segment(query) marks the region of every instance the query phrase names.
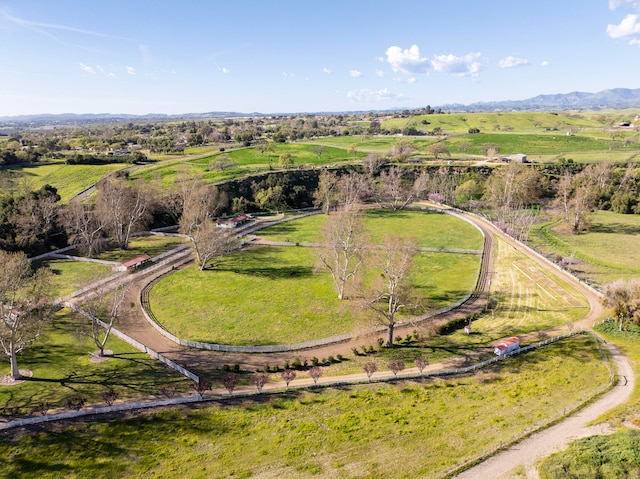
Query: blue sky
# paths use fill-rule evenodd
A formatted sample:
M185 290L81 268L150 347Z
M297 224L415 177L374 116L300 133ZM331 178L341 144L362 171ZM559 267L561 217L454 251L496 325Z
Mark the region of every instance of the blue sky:
M131 0L87 1L55 0L0 0L0 116L45 113L175 113L225 111L274 113L285 112L367 110L528 98L540 94L640 87L640 0L473 0L407 0L400 2L369 0L326 0L322 2L271 0L195 1Z

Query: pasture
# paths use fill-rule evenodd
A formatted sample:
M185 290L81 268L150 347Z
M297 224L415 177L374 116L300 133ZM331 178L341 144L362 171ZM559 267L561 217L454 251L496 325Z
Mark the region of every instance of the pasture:
M312 248L258 246L225 257L214 270L200 271L193 265L172 274L155 284L150 293L150 306L160 324L178 337L198 341L242 345L290 344L348 333L355 329L364 327L355 301L337 299L329 273L316 270L318 260ZM430 253L422 253L415 259L413 283L430 309L436 309L459 300L473 288L478 270L479 257L475 255Z
M216 478L261 476L300 478L312 476L320 478L393 477L441 477L446 471L515 437L525 430L562 414L564 409L573 407L607 382L610 377L590 336L577 336L544 349L502 362L476 376L457 378L321 389L288 393L279 397L205 408L175 409L146 414L122 421L79 423L65 429L31 436L17 436L0 441L0 454L5 458L3 469L8 476L19 477L37 469L40 478L72 474L90 477L169 477Z
M189 381L163 364L114 337L110 337L106 347L114 352L114 357L105 362L95 363L89 361L89 354L97 349L90 337L84 335L88 321L64 308L55 315L46 327L44 336L34 347L18 355L19 368L33 371L33 377L16 386L0 386L0 415L19 416L23 414L34 414L42 404L48 404L50 410L66 407L66 399L76 395L82 395L89 404L103 404L102 394L110 389L116 391L120 399L145 398L159 394L162 386L175 386L178 391L187 391L190 385ZM0 376L8 372L9 364L3 360L1 364Z
M574 265L574 269L581 275L585 276L598 284L602 285L620 278L627 280L640 275L640 252L637 247L640 234L640 216L619 214L608 211L598 211L590 214L588 218L591 225L588 232L575 235L563 233L563 224L558 216L549 221L535 226L532 232L530 240L535 247L548 254L567 257L573 256L581 263Z
M99 264L67 260L50 260L41 262L37 265L47 267L53 272L52 291L52 297L62 297L82 288L93 282L106 277L113 273L112 269L108 266Z
M348 333L355 329L369 328L355 301L338 301L329 273L322 269L315 248L297 247L252 247L223 258L213 271L199 271L194 265L179 271L156 283L150 293L150 307L161 324L178 337L199 341L243 345L289 344ZM449 215L411 211L368 210L365 214L365 226L374 244L381 244L387 231L403 231L403 235L416 237L421 246L482 249L481 234L468 223ZM423 252L417 256L413 268L412 283L431 311L459 300L473 289L479 266L479 255ZM267 238L278 241L318 241L319 229L326 216L315 215L266 228L261 231ZM357 293L353 290L346 295Z
M143 236L137 236L132 238L129 244L129 249L125 250L114 248L102 251L96 254L94 258L106 261L111 261L120 263L144 254L154 257L160 254L183 244L185 240L182 237L176 236L145 235Z
M368 209L363 212L363 222L369 241L375 244L382 244L386 234L392 232L403 237L414 237L420 247L439 248L452 248L472 250L482 250L482 236L475 227L451 215L422 211L404 210L394 211L378 209ZM319 214L285 222L257 231L259 235L268 241L285 241L297 243L313 243L322 241L322 227L327 219L326 215Z
M132 165L124 164L88 165L68 165L63 162L57 162L48 164L17 167L7 169L17 175L18 181L24 181L33 189L38 189L47 184L56 187L61 198L61 202L65 203L75 196L91 186L105 176L109 174Z

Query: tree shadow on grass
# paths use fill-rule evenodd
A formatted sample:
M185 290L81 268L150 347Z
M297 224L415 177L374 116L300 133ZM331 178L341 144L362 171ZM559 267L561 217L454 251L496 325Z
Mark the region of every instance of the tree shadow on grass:
M633 225L615 222L608 224L604 224L596 223L590 227L590 231L593 232L609 234L615 234L636 235L640 234L640 225Z

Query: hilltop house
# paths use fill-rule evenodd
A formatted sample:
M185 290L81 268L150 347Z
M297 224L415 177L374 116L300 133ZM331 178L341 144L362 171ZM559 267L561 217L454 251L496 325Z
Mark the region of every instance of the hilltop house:
M503 339L494 345L494 353L498 356L503 357L515 350L520 349L520 339L517 337L511 337Z

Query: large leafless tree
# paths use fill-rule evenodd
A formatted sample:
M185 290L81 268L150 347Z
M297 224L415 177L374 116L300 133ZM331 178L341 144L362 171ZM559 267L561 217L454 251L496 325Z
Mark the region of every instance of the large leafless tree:
M376 273L372 284L363 292L363 307L372 312L377 323L384 325L387 329L386 347L393 347L393 343L395 327L398 321L397 314L403 309L413 309L417 307L411 284L411 269L414 259L419 252L414 239L393 235L388 235L384 241L384 245L378 252L378 256L374 261L373 269Z
M127 250L133 233L142 229L150 218L151 199L146 189L139 184L131 182L124 178L118 177L105 180L98 184L98 190L96 200L96 213L107 232L120 249Z
M337 204L339 188L339 179L335 172L332 172L324 169L319 176L318 186L314 193L314 206L323 208L321 209L325 214L329 214L330 210Z
M65 227L70 243L75 245L85 253L90 258L100 250L103 239L104 224L100 222L96 214L92 205L79 202L72 202L65 207L64 216Z
M355 279L363 263L364 232L360 208L353 208L344 209L330 216L323 227L323 246L319 251L318 256L322 264L331 274L336 291L340 300L345 299L345 289L348 282Z
M374 197L378 206L394 210L400 210L405 208L412 202L421 198L427 189L428 177L427 173L423 172L412 182L404 177L402 169L397 167L391 167L386 171L382 171L379 177L379 181L374 189Z
M0 344L11 365L11 377L18 380L20 376L17 359L17 355L40 337L42 327L50 312L50 308L46 298L51 279L51 272L45 268L40 268L33 273L30 262L24 253L10 253L0 250Z
M106 288L105 285L97 287L90 298L79 311L90 320L90 328L81 328L81 331L87 331L88 335L91 337L99 351L99 356L104 357L104 350L113 328L120 313L126 297L131 287L131 282L124 282L119 284L114 288Z

